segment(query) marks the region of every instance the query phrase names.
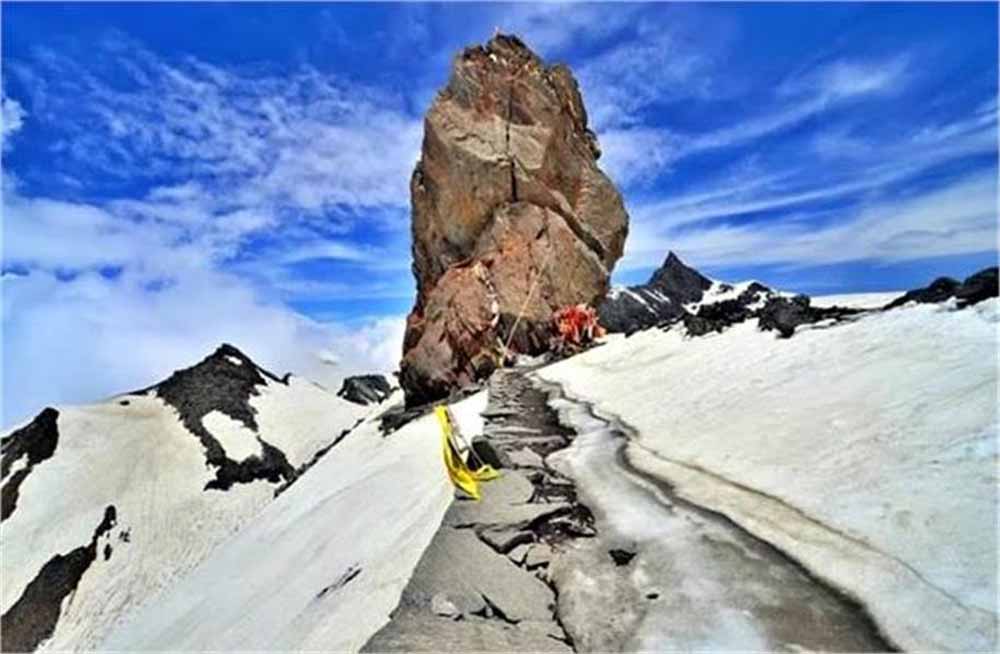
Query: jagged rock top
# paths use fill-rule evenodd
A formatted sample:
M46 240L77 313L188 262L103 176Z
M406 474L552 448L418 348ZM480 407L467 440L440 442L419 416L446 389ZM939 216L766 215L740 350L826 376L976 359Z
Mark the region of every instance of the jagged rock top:
M670 251L662 266L653 273L647 285L659 289L674 301L681 304L700 301L704 292L712 286L712 281L696 270L684 264L674 252Z
M535 124L541 118L543 122L553 122L563 114L569 117L575 131L589 148L595 160L601 155L594 133L589 130L587 113L576 81L569 69L563 64L547 65L516 36L498 34L486 44L466 48L456 60L450 79L442 94L467 107L482 107L485 101L495 102L501 116L506 103L511 99L510 86L516 77L529 77L545 84L538 84L539 89L551 92L555 97L543 97L544 103L536 103L531 106L519 106L513 103L507 105L507 119L516 124Z

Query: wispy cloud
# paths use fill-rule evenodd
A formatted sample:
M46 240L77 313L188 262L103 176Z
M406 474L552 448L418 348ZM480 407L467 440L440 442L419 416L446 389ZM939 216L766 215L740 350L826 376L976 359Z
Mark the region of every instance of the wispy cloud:
M662 23L641 28L636 36L588 60L579 67L578 76L587 101L589 114L594 127L598 131L635 125L641 121L641 111L653 104L663 104L683 98L708 96L712 89L711 63L704 50L694 48L678 34Z
M9 146L9 141L15 133L19 131L23 125L26 113L22 106L17 100L10 98L4 93L0 102L0 135L3 141L3 149L6 150Z
M347 82L304 65L290 74L222 68L190 58L168 62L122 38L96 51L94 57L128 77L114 84L63 54L43 50L32 63L12 62L9 69L33 91L34 118L65 137L53 146L56 167L90 170L115 179L175 179L179 183L208 176L225 189L229 203L258 206L270 204L314 212L337 206L406 206L408 172L418 156L421 130L419 118L406 112L404 99L388 90Z
M663 100L665 96L654 91L637 91L639 85L628 83L627 66L612 66L606 82L593 84L598 97L617 87L629 99L609 103L609 110L617 115L620 124L599 135L606 154L605 162L615 180L627 188L647 184L671 172L675 163L687 157L708 152L742 147L796 126L813 117L849 101L898 89L903 85L908 61L906 57L897 57L883 62L861 64L845 60L827 64L802 76L788 80L776 90L763 111L740 117L733 125L697 133L684 133L665 127L631 126L638 119L628 110L647 105L649 96ZM681 77L692 76L696 66L691 63Z
M42 51L31 61L4 62L28 90L33 121L56 136L47 170L22 169L28 185L5 173L3 204L4 268L19 271L3 275L4 425L38 409L38 402L72 402L141 386L203 356L222 341L234 342L264 365L291 370L332 385L345 374L395 368L401 345L384 319L317 322L290 309L285 300L398 296L413 291L379 272L391 258L380 248L346 237L355 229L400 231L408 203L408 177L419 150L420 124L396 94L299 67L290 74L218 67L190 58L169 62L120 37L95 49L94 58L116 70L115 80L56 52ZM329 259L373 269L352 279L314 279L297 273L297 263ZM26 115L19 104L4 98L4 144ZM41 174L50 193L26 193L25 187L38 188ZM87 179L88 185L60 185L59 179ZM336 367L322 353L341 351Z
M872 60L858 60L846 59L836 60L811 68L804 72L786 79L778 88L778 95L791 98L803 95L817 96L828 101L840 100L875 93L891 93L900 91L905 81L910 64L910 56L906 54L899 54L889 58Z
M989 251L997 248L997 186L995 173L978 173L955 180L946 186L902 199L897 198L864 206L825 226L818 226L806 217L762 224L720 225L676 235L668 239L671 247L683 252L702 265L749 265L782 264L808 266L861 260L891 262Z

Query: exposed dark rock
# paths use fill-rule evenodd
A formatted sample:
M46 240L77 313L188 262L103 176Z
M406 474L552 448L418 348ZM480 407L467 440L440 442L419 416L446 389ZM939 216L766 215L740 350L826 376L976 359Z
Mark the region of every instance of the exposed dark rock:
M454 59L449 83L436 97L425 118L422 153L411 180L413 270L417 288L416 302L408 318L400 376L408 407L431 402L490 375L507 352L506 343L514 352L536 355L549 350L552 315L561 308L582 303L597 305L606 294L611 271L622 254L629 219L618 191L596 164L599 152L576 81L566 66L548 66L515 36L497 34L485 45L468 48Z
M694 336L700 336L713 332L720 332L732 325L747 320L753 316L754 312L747 307L746 303L742 302L743 294L739 298L700 306L696 314L685 312L683 321L689 335Z
M58 411L50 407L45 409L27 425L17 430L0 440L0 479L6 479L15 462L26 457L25 465L7 479L0 490L0 523L12 515L17 506L20 486L38 464L52 457L57 447L59 436L57 424Z
M444 399L419 405L409 406L400 405L391 407L379 416L380 426L380 432L385 436L395 431L413 420L431 412L437 404L452 404L461 400L482 390L482 385L477 383L454 390Z
M980 271L968 277L961 283L949 277L942 277L934 280L929 286L909 291L885 305L884 310L896 308L911 302L924 303L934 303L943 302L955 296L959 308L970 306L987 299L998 296L998 268L994 266Z
M152 390L158 396L177 410L185 427L199 439L204 447L207 465L216 468L216 477L205 485L205 489L228 490L234 483L247 483L264 478L273 484L294 479L295 471L282 451L268 443L258 434L256 438L262 449L261 455L253 455L241 461L236 461L228 457L222 445L202 424L202 418L213 411L218 411L241 423L254 432L258 431L253 409L249 402L250 397L258 395L257 387L268 384L265 378L277 383L288 383L261 368L235 347L225 343L212 354L194 366L174 373L170 378L141 392Z
M392 387L386 378L382 375L371 374L347 377L344 381L337 395L347 400L361 405L376 404L387 398L391 393Z
M616 566L625 566L629 564L636 555L636 552L620 549L612 549L608 551Z
M470 444L476 458L483 463L491 466L497 469L513 467L509 455L503 450L495 446L493 442L488 438L483 436L477 435L472 440Z
M63 600L75 591L84 574L97 557L99 538L112 529L116 523L114 506L107 506L101 522L95 531L89 544L78 547L66 554L58 554L48 561L28 584L20 597L0 619L0 650L7 652L33 652L41 643L52 635L60 617Z
M933 303L942 302L954 296L961 285L958 281L948 277L941 277L936 279L928 286L906 292L904 295L888 303L884 308L888 310L904 305L910 302L925 303Z
M773 294L773 290L758 282L752 281L748 286L737 298L736 300L740 305L747 306L761 301ZM721 286L731 289L727 283Z
M759 319L759 328L763 331L777 330L782 337L787 338L792 336L796 327L801 324L816 322L818 319L810 305L810 298L803 295L798 295L790 299L785 297L776 297L769 299L761 311Z
M672 250L667 256L662 266L654 272L646 284L615 290L597 307L600 324L610 332L630 334L647 328L669 324L681 319L700 335L716 329L717 317L706 315L700 320L692 320L683 305L702 301L704 294L712 285L712 281L694 269L684 264ZM743 305L755 302L757 291L770 292L766 287L755 283L735 301Z
M998 282L998 267L994 266L978 272L967 278L956 292L959 308L971 306L990 298L1000 296L1000 282Z
M840 321L866 312L866 310L842 307L812 307L810 297L803 295L798 295L791 298L777 296L769 298L759 313L759 328L763 331L777 330L782 338L788 338L793 335L796 327L806 324L811 324L826 320Z
M675 320L683 315L684 311L681 306L660 293L644 285L630 287L626 289L614 289L598 308L598 318L601 325L609 332L630 334Z
M661 267L654 272L647 285L660 291L675 303L684 304L701 301L704 292L711 287L712 282L696 270L684 264L676 254L671 251Z
M397 430L411 421L431 411L432 407L429 405L425 405L409 408L401 405L389 408L379 416L380 424L380 431L384 436Z
M321 598L330 592L337 590L345 586L360 574L362 570L361 566L351 565L344 573L337 578L334 582L320 590L317 595L317 599Z

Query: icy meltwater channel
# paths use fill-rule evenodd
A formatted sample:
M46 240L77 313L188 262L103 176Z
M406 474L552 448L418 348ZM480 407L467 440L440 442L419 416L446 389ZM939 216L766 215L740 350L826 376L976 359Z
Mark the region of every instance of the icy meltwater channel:
M596 416L588 404L568 398L558 386L532 378L533 383L547 391L561 421L579 432L571 446L548 457L546 462L574 479L580 501L594 513L598 538L580 540L554 564L551 574L559 593L559 617L575 641L577 651L600 650L772 650L883 651L893 649L880 635L861 607L812 578L804 568L768 544L751 536L726 518L675 497L666 483L645 477L629 465L623 453L629 434L623 426Z

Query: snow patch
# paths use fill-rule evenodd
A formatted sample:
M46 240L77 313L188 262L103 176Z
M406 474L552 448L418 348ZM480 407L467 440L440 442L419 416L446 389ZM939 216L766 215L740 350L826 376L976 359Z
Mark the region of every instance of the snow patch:
M218 441L225 451L227 457L235 461L241 461L254 455L262 456L262 448L255 432L247 427L242 423L219 411L212 411L204 416L201 421L206 430Z
M383 437L379 430L378 412L370 416L255 519L152 605L140 611L101 644L100 649L123 651L150 650L299 650L356 651L386 623L416 565L441 522L454 494L441 458L439 425L434 414L425 415ZM470 438L481 431L486 392L481 392L451 406L463 433Z
M609 338L605 345L541 370L539 374L593 404L603 415L618 416L640 434L627 453L635 465L670 482L699 503L723 511L743 527L787 551L825 579L860 599L892 640L905 649L994 649L996 612L996 497L997 299L963 311L927 304L871 315L828 329L803 331L790 340L778 340L744 322L711 339L686 340L677 332L644 331L628 339ZM761 498L774 500L779 511Z

